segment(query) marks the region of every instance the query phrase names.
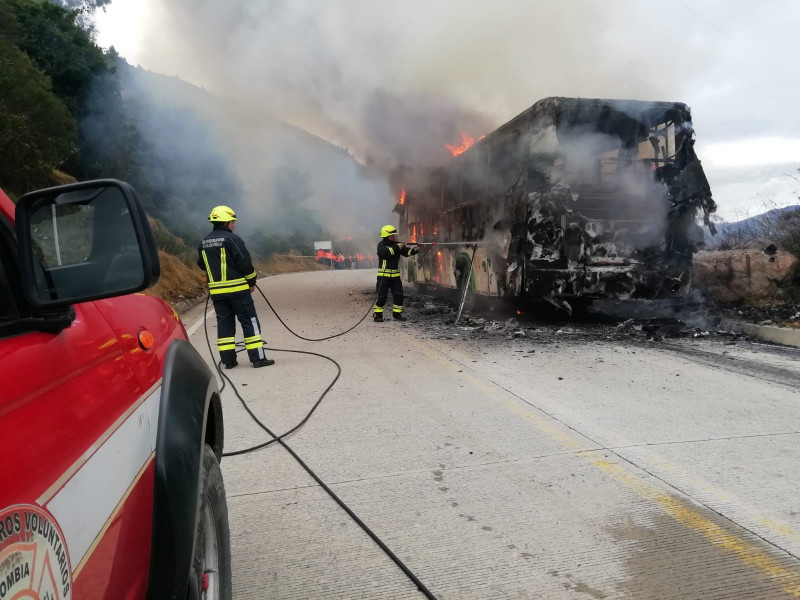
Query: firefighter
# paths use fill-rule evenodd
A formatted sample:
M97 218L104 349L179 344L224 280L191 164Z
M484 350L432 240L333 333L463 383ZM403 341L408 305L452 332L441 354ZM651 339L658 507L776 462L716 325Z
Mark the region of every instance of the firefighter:
M214 228L201 242L198 248L198 266L206 271L210 295L214 305L218 328L218 348L222 362L228 370L237 366L235 339L235 320L238 319L242 327L245 345L250 361L255 368L273 365L275 361L265 356L258 318L251 295L254 291L257 275L243 240L233 232L237 218L235 212L227 206L217 206L211 212L209 219Z
M410 248L404 244L396 242L396 236L397 232L393 226L387 225L381 229L381 240L376 248L379 262L377 278L377 298L374 310L374 322L383 322L383 314L389 290L392 292L393 304L392 311L394 320L403 321L403 289L400 277L399 264L400 256L408 257L419 253L419 247Z

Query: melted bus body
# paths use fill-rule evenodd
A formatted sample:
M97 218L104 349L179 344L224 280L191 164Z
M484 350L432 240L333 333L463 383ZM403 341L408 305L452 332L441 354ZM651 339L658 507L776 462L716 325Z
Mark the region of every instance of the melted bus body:
M682 103L560 98L544 98L445 165L410 182L395 210L400 214L400 229L410 241L447 243L432 247L405 263L402 274L409 283L455 290L467 284L474 293L490 296L528 296L562 303L576 298L660 298L685 296L690 288L692 255L703 238L699 217L713 230L708 215L716 209L707 180L694 150L694 136L689 108Z

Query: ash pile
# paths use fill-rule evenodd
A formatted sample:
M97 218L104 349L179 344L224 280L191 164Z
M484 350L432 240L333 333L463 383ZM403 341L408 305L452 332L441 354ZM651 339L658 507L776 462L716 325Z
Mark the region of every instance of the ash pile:
M653 305L627 311L628 315L613 311L588 313L576 318L545 312L541 314L496 309L484 314L464 311L456 324L458 306L446 299L431 296L413 295L407 303L411 326L421 329L421 335L434 339L478 339L499 341L505 339L529 340L538 343L556 343L560 341L606 341L629 340L660 342L670 339L716 339L727 344L734 344L738 339L748 339L740 334L734 334L718 329L722 319L705 311L689 313L683 319L672 316L651 316L655 311ZM661 311L671 312L672 307L668 306Z

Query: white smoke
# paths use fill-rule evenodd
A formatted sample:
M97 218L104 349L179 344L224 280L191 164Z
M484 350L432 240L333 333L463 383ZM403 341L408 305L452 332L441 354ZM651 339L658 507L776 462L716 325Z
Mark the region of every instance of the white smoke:
M414 1L395 3L360 1L356 2L217 0L138 0L146 4L151 15L142 45L142 63L172 73L275 115L353 151L360 159L401 164L447 158L442 144L458 142L460 128L476 136L485 133L544 96L554 95L676 100L709 57L707 45L691 38L660 40L652 22L665 18L658 9L633 1L578 0L567 3L521 0L490 3L464 0Z
M107 13L98 17L103 44L114 44L132 61L159 72L173 74L283 118L348 149L363 161L407 163L409 154L425 161L442 153L442 144L459 141L458 127L477 137L517 114L540 98L552 95L683 101L693 106L701 159L707 143L737 139L745 149L747 138L761 136L787 137L794 122L792 93L796 87L797 21L800 5L790 0L768 0L755 4L734 0L681 1L667 4L630 0L553 2L549 0L454 0L387 2L352 0L346 2L242 0L114 0ZM723 205L754 192L753 175L736 167L735 185L716 186L716 178L732 178L727 166L713 164L708 171L713 187L724 191ZM366 118L380 94L390 94L413 110L391 111L383 118ZM447 126L425 118L431 104L453 108ZM382 121L383 136L374 137L375 120ZM410 153L407 139L416 141Z

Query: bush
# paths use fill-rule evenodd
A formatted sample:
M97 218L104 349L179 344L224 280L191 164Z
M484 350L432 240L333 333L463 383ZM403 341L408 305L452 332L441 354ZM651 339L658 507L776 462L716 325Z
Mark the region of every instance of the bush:
M734 223L725 223L721 225L721 239L718 249L727 250L745 247L751 242L762 240L773 242L780 248L800 257L800 207L776 208L775 203L769 198L761 198L759 205L737 213L738 220Z

